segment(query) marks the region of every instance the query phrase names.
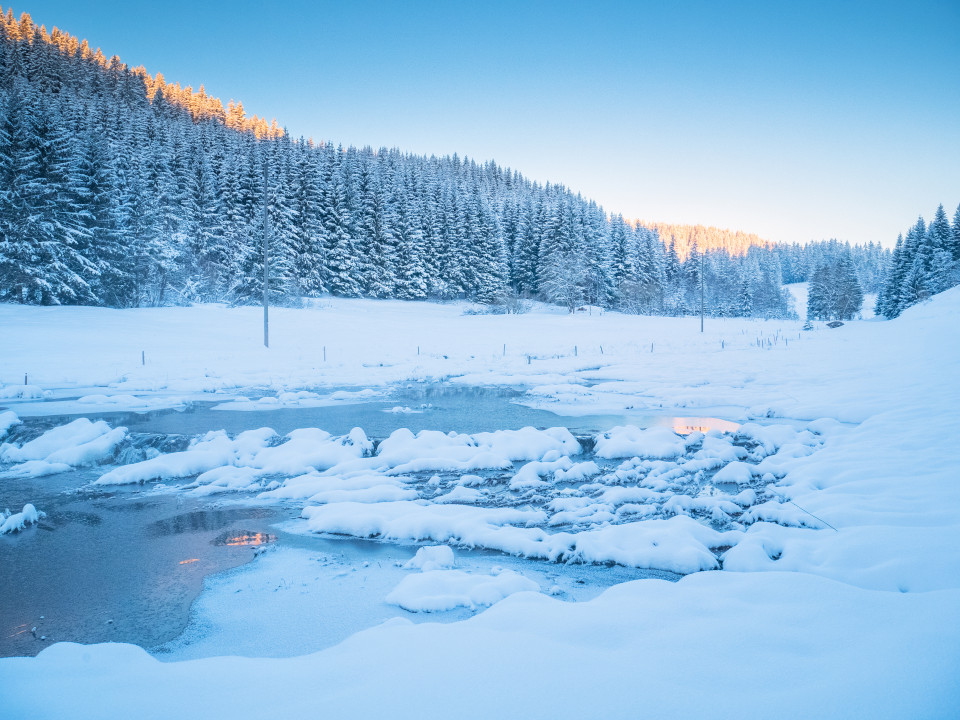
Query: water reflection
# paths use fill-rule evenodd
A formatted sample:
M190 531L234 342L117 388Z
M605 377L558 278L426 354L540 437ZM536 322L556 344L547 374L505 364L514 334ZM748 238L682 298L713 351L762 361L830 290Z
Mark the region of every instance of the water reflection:
M722 432L736 432L741 425L738 423L718 418L708 417L673 417L671 418L666 418L661 422L656 424L670 425L675 433L682 435L686 435L696 432L707 433L712 430L716 430Z
M231 524L239 520L250 519L260 519L273 516L274 511L260 508L240 508L238 509L196 510L153 522L147 527L150 534L156 536L166 536L215 530Z
M212 542L217 545L228 546L258 546L276 541L277 537L271 534L259 532L243 531L232 531L221 534Z

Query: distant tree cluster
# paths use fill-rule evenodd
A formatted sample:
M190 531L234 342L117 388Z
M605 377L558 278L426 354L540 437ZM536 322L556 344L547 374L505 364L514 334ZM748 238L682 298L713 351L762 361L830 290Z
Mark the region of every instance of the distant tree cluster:
M93 304L120 307L208 302L258 303L263 291L263 207L266 199L271 254L269 286L274 302L296 303L304 296L334 295L410 299L467 299L510 307L509 298L538 298L574 309L586 303L638 313L686 314L698 312L702 271L709 315L786 317L793 311L782 284L781 251L752 244L741 255L721 248L700 254L695 245L682 257L674 240L664 244L656 230L625 221L560 185L536 183L511 170L454 156L438 158L292 139L274 124L245 119L240 103L223 108L219 100L128 68L57 29L51 34L24 15L18 20L0 14L0 302Z
M814 272L809 282L807 309L807 318L819 320L851 320L860 313L864 299L862 290L849 255L838 259L823 263Z
M833 239L828 241L812 242L802 245L796 243L790 244L777 244L771 247L780 259L784 282L789 283L798 283L811 281L816 270L825 265L836 265L841 259L848 260L864 293L878 293L891 258L891 251L876 243L871 242L865 245L854 245Z
M889 318L897 317L903 310L933 295L960 284L960 207L958 207L951 226L942 203L937 209L932 222L927 226L922 216L907 232L906 239L902 234L898 237L891 261L877 298L876 313Z
M746 254L750 248L757 247L765 248L773 244L755 234L737 230L723 229L710 226L696 225L688 225L640 221L641 225L657 232L666 245L673 243L678 256L682 261L701 250L708 252L712 250L721 250L733 256L740 256Z

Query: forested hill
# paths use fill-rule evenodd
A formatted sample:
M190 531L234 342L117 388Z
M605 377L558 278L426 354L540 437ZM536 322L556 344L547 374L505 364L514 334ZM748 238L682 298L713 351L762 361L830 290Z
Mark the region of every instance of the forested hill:
M684 260L696 251L709 251L722 250L731 255L743 255L752 247L770 247L771 242L756 235L738 230L721 229L712 226L675 224L640 221L640 225L657 232L666 246L673 245L679 258Z
M245 119L241 103L224 105L215 98L130 67L60 30L49 31L8 10L0 22L0 302L98 304L119 307L212 301L257 302L262 295L263 192L267 192L271 291L276 302L298 302L301 297L330 293L345 296L448 299L463 298L507 306L516 297L540 298L573 308L584 301L634 312L682 314L698 308L700 257L684 261L649 228L632 224L559 185L539 184L491 162L409 155L394 149L347 148L293 138L260 118ZM709 314L782 316L790 312L782 281L780 254L755 246L741 258L714 251L703 260Z

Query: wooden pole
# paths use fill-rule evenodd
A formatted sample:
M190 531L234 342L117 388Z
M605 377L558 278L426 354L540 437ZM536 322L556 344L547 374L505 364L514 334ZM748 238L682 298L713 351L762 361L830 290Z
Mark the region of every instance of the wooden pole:
M268 291L269 263L268 218L269 164L265 158L264 165L263 215L263 320L264 346L269 348L269 326Z
M700 255L700 295L701 293L700 304L701 334L704 332L704 274L703 270L704 266L704 252L701 248Z

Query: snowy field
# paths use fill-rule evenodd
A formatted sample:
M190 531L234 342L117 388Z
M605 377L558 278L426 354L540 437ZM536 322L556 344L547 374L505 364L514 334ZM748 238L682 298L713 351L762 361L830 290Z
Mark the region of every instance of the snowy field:
M130 487L238 505L293 507L297 516L281 528L304 545L266 553L227 575L209 579L186 639L153 657L135 645L55 643L35 658L0 658L0 701L4 714L46 717L300 716L319 712L334 717L790 717L951 718L960 714L960 465L952 441L960 431L959 290L951 290L889 322L855 321L835 330L788 321L714 320L653 318L594 312L573 315L540 306L525 315L474 315L464 305L326 299L313 308L271 311L271 349L261 347L261 314L254 308L201 307L131 310L0 306L0 441L0 501L16 506L0 520L9 551L42 520L43 505L3 494L4 481L35 482L78 468L97 468L92 489ZM274 410L361 406L383 400L400 428L381 438L360 428L340 434L305 426L286 434L258 426L233 434L211 425L178 450L131 452L131 431L100 414L188 407L196 402L261 419ZM431 418L430 406L388 405L394 387L439 383L522 388L516 402L564 416L611 416L623 422L577 438L564 426L508 429L491 417L488 431L404 430L404 417ZM376 538L391 549L389 566L353 591L393 610L393 620L371 612L364 630L349 626L334 641L310 643L310 613L351 612L323 594L349 570L309 552L311 537ZM625 581L593 597L576 589L579 567L656 570L666 578Z

